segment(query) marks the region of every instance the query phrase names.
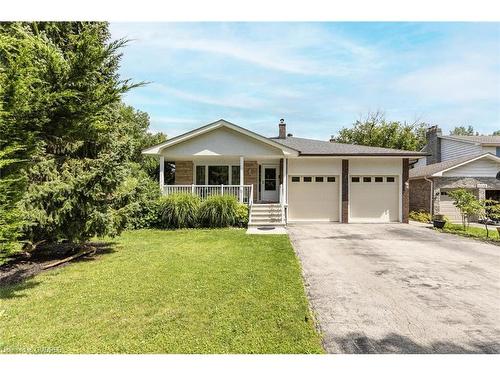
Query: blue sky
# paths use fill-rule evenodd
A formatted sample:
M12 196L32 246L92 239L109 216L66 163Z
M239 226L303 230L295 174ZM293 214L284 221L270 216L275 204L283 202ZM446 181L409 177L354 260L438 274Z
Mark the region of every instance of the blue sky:
M276 135L279 118L286 118L288 131L297 136L324 139L372 111L382 110L388 119L411 122L422 121L440 125L446 133L456 125L471 125L480 132L487 134L500 128L500 23L211 23L111 23L112 37L132 39L124 50L120 72L123 77L151 83L126 94L124 101L150 114L152 131L161 131L173 136L222 118L267 136Z

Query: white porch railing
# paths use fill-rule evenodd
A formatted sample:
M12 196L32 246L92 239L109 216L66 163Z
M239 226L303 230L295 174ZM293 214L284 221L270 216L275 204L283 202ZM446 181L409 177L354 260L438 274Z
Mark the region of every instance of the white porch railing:
M213 195L227 195L234 196L239 202L249 204L249 205L253 204L253 185L163 185L163 194L168 195L176 193L186 193L196 195L203 199Z

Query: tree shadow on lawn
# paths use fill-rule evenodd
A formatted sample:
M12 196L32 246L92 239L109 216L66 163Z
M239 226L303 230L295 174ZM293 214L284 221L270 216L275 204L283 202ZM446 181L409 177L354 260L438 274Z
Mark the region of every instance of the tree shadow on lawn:
M39 273L48 270L62 267L68 264L73 263L93 261L102 255L114 253L116 242L94 242L86 244L86 246L91 246L96 249L92 254L86 255L44 270L44 266L65 258L81 250L81 246L73 246L71 249L67 246L59 246L55 245L44 249L37 253L28 259L19 258L0 267L0 299L18 298L26 295L18 292L36 287L40 282L38 281L28 280Z
M467 346L463 346L456 343L445 341L435 341L426 346L418 343L407 337L395 333L391 333L380 339L371 338L361 333L352 333L342 337L335 337L334 341L341 350L342 353L349 354L491 354L500 353L500 343L493 341L470 341Z

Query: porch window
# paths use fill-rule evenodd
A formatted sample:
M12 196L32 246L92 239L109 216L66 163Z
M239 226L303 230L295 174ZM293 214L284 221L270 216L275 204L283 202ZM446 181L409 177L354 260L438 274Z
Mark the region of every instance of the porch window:
M221 165L219 166L208 166L208 185L222 185L220 184L228 185L229 183L229 166L225 165Z
M234 185L239 185L240 183L240 166L233 166L235 165L231 166L231 184Z
M200 166L196 166L196 184L199 185L205 185L206 182L205 177L205 166L203 165L204 166L198 165Z

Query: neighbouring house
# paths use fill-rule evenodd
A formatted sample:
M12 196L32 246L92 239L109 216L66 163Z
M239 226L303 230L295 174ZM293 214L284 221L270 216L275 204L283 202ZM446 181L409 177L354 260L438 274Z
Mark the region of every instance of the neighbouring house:
M445 136L437 126L432 126L426 132L427 143L423 150L428 156L419 160L410 171L410 210L430 212L434 215L441 214L446 216L452 221L460 221L461 217L448 194L452 190L463 188L471 191L480 199L492 199L500 201L500 136Z
M215 194L232 195L250 206L250 225L284 225L288 222L308 221L359 222L408 222L409 193L408 188L409 161L424 157L426 153L338 143L295 137L287 133L284 120L280 120L277 137L268 138L224 120L219 120L186 133L144 150L144 154L157 156L160 164L160 185L164 194L187 192L204 197ZM175 165L174 184L166 185L164 179L164 164Z

